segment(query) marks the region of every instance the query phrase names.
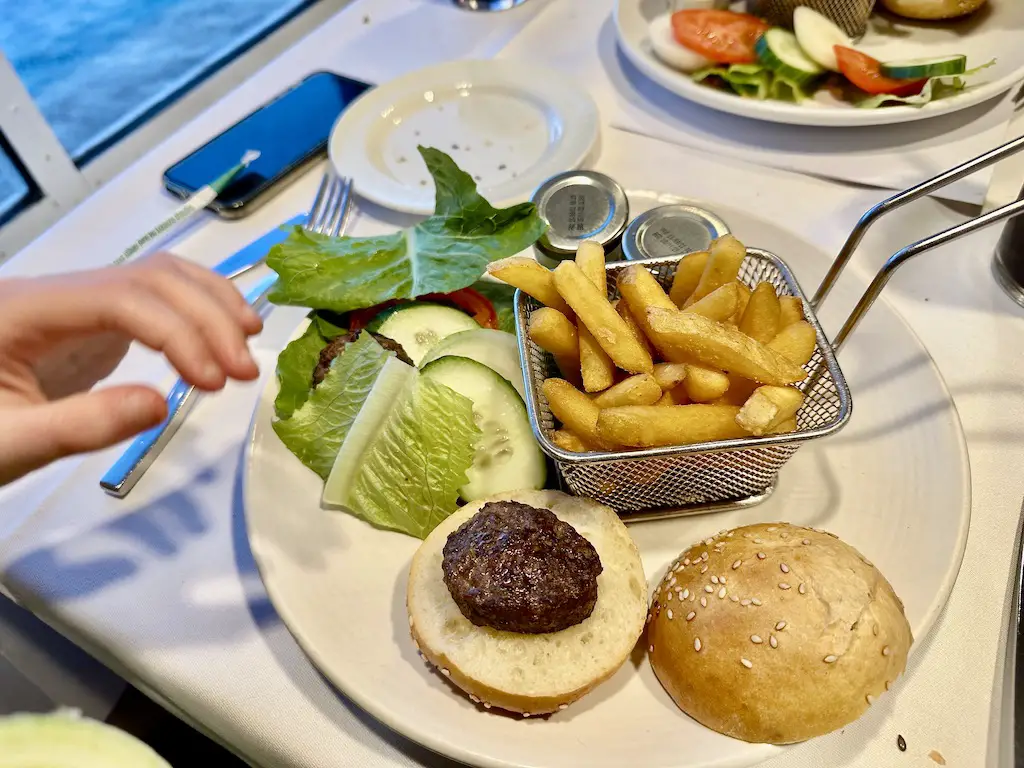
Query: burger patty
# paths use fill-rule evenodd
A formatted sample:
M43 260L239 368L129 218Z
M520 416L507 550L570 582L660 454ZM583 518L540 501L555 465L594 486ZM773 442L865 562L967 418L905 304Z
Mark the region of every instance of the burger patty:
M442 570L446 586L464 616L475 625L520 633L535 634L559 631L580 623L591 614L597 599L597 577L602 571L601 561L593 545L550 511L511 501L488 502L471 518L449 536L443 550Z
M350 332L337 337L321 350L318 363L313 373L313 387L317 386L322 382L335 358L341 354L347 345L357 339L359 332ZM386 350L395 352L399 360L410 365L414 365L401 344L393 340L375 333L371 333L374 339Z

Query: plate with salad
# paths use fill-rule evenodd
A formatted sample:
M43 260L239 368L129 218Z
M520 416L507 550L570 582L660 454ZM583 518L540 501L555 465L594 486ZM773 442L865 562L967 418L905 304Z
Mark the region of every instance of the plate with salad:
M918 120L965 109L1001 95L1024 78L1024 49L1019 42L1024 23L1024 4L1010 0L991 0L964 18L926 21L904 18L876 9L862 38L854 40L822 13L804 5L797 8L788 27L776 26L748 11L747 3L733 3L726 9L720 3L655 0L618 0L615 17L619 42L625 56L646 76L668 90L704 106L747 117L781 123L827 126L877 125Z

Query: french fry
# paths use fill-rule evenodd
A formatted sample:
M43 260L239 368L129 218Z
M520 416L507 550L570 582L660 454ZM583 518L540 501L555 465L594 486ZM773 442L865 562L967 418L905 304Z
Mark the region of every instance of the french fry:
M782 422L778 425L767 432L766 434L782 434L796 432L798 429L798 423L795 416L787 420Z
M683 311L701 315L710 319L724 322L732 317L737 312L740 291L738 281L733 281L718 288L703 298L689 306Z
M703 273L710 254L706 251L701 251L688 254L681 259L677 265L669 295L673 303L678 307L682 308L693 293Z
M652 374L637 374L621 381L593 398L593 402L601 408L629 405L651 405L657 402L662 396L663 392Z
M602 391L612 386L615 380L615 365L596 340L585 325L581 323L578 330L580 371L585 391L589 393Z
M816 335L812 326L804 319L783 328L767 346L787 359L801 366L809 362L814 353L816 344Z
M760 282L752 293L747 307L738 326L739 330L758 341L765 344L772 340L779 331L780 304L774 286L766 282Z
M792 387L761 386L755 391L741 408L736 418L737 424L750 433L759 436L766 434L784 422L794 417L805 399L802 392Z
M652 339L660 349L663 345L677 356L689 357L705 366L727 371L765 384L784 385L803 380L807 376L803 369L774 349L760 343L733 327L690 313L655 308L647 309L647 320L653 334Z
M728 376L721 371L689 364L686 379L683 383L682 387L691 401L697 403L708 403L722 397L728 389L730 382Z
M613 306L624 321L632 334L641 345L653 356L654 351L647 337L630 310L628 303L624 300L618 299L613 302Z
M716 440L743 437L747 434L735 421L740 408L726 405L681 405L677 406L627 406L604 409L599 412L597 426L599 434L606 442L635 447L654 447L680 445Z
M732 235L725 235L712 242L710 249L710 254L700 279L690 298L691 303L698 301L719 287L737 279L737 275L746 256L746 250L744 245Z
M588 279L574 262L564 260L554 271L555 284L559 292L606 353L617 366L630 373L653 373L653 361L649 352L635 339L624 321L612 307L606 296Z
M673 390L666 391L662 396L655 404L657 406L666 406L685 405L691 403L685 392L684 388L681 386Z
M596 450L585 442L577 434L565 429L553 431L551 438L552 442L557 446L565 450L573 452L586 452Z
M550 378L543 381L542 390L553 415L563 424L564 428L574 433L586 442L600 448L611 447L597 433L597 419L601 409L588 397L563 379Z
M804 320L803 308L801 301L798 297L790 296L779 297L780 307L780 311L779 328L780 330L796 322Z
M679 386L686 378L688 366L682 363L657 363L654 367L653 376L663 391L667 392Z
M585 241L578 247L575 261L581 270L602 293L607 293L607 275L605 267L605 253L602 245L594 241Z
M730 323L738 326L745 312L752 294L751 289L745 284L737 280L735 283L739 291L738 296L737 312L730 321Z
M514 256L489 263L486 272L493 277L522 290L543 304L559 311L566 315L570 314L569 307L556 289L552 272L529 257Z
M579 354L579 348L577 331L574 325L559 311L549 307L543 307L533 312L530 318L528 332L531 339L540 347L557 357L578 358Z
M662 348L651 332L646 313L649 308L655 307L667 310L677 310L675 305L647 269L639 265L631 265L619 273L617 283L620 294L626 302L631 313L653 346L665 359L675 362L686 362L682 359L674 359L669 356L669 348Z

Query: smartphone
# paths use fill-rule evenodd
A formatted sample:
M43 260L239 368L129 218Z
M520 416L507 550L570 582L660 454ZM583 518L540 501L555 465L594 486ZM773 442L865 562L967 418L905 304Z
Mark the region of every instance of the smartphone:
M259 150L260 156L227 187L208 207L220 215L229 218L239 218L253 211L324 155L332 126L347 106L371 86L365 83L328 72L318 72L309 76L235 124L165 171L164 184L170 192L183 198L190 196L237 163L247 150Z

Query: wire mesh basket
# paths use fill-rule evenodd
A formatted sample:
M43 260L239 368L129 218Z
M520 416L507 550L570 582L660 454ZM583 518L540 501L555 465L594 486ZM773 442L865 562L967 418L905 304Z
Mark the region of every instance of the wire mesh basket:
M980 229L1024 213L1024 198L918 241L893 254L871 282L831 343L815 316L868 229L882 216L1024 149L1024 136L1019 138L877 204L860 218L810 302L806 299L792 273L782 260L767 251L749 248L738 277L751 289L762 281L771 283L779 295L800 297L805 317L816 333L816 350L805 368L809 375L798 386L806 396L797 416L797 431L790 433L639 450L575 453L560 448L549 438L556 424L541 389L544 379L561 376L553 357L535 344L527 333L531 313L543 306L522 291L516 291L515 304L518 339L525 380L526 401L533 431L543 451L554 460L564 486L573 494L591 497L633 520L725 509L759 503L773 490L778 471L805 441L835 433L847 423L853 410L850 392L835 356L897 269L915 256ZM618 298L617 279L619 272L634 263L646 267L665 288L669 287L681 255L640 261L607 263L609 299Z
M753 0L750 11L776 25L792 28L793 11L800 6L807 6L817 11L833 21L848 35L854 38L860 38L866 30L869 18L875 5L875 0Z

